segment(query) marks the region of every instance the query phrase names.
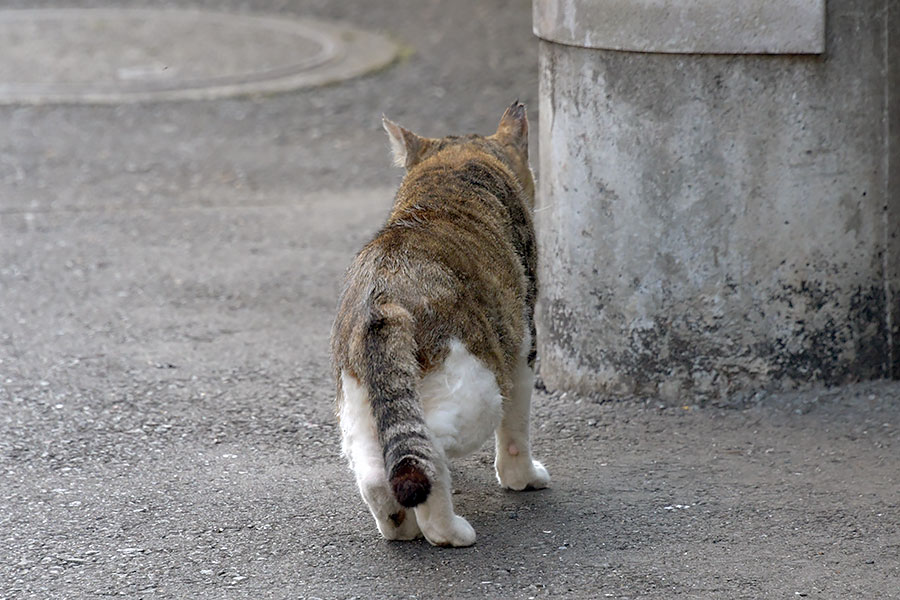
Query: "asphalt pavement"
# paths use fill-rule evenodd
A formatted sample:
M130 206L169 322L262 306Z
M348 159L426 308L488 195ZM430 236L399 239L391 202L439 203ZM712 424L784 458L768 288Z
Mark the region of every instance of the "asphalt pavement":
M311 18L342 22L387 38L397 47L393 61L351 78L291 91L247 93L228 98L106 103L16 103L0 106L0 600L97 598L555 598L900 599L900 382L867 382L840 388L735 398L718 404L576 396L537 390L533 421L535 452L553 477L549 490L521 493L502 491L495 481L489 447L454 465L455 503L480 536L472 549L436 549L421 540L401 543L381 541L339 451L327 339L344 268L386 215L402 172L392 167L381 114L424 135L493 131L501 112L517 97L528 104L532 126L537 124L537 42L532 33L529 1L458 1L123 0L68 2L64 6L204 9L286 19ZM59 0L0 0L0 10L61 7Z

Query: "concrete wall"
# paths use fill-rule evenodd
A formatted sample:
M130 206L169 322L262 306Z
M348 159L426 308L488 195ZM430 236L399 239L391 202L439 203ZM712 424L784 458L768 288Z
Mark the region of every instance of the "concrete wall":
M535 29L549 38L574 36L564 42L540 42L540 181L536 220L541 248L542 293L538 314L541 375L550 388L621 394L652 394L676 400L689 396L721 397L739 390L791 388L820 382L831 385L862 379L900 376L900 241L898 48L900 3L895 0L833 0L817 14L812 0L809 19L824 17L824 54L692 54L692 46L707 30L727 42L728 35L682 16L657 31L698 28L697 36L681 35L682 44L658 49L644 41L643 52L578 47L577 26L550 27L554 18L565 24L583 22L592 10L596 19L642 21L623 13L670 2L535 0ZM761 13L804 0L782 3L753 2ZM814 34L805 48L819 53ZM743 51L771 52L764 44ZM596 36L589 43L604 46Z
M886 288L891 345L889 375L896 379L900 379L900 1L886 2L886 78L885 87L888 140L888 150L886 154L887 188L884 222L886 254L885 259Z

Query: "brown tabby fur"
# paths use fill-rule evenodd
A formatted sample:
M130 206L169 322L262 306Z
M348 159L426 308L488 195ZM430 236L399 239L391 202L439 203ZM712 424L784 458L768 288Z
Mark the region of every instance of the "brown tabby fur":
M413 506L426 500L434 473L433 458L416 393L416 382L444 362L451 338L457 338L493 372L504 399L511 395L513 371L521 359L521 349L530 331L529 366L535 361L533 313L537 286L535 275L537 258L531 213L534 200L534 182L528 165L526 108L516 101L504 114L494 135L485 137L474 135L436 139L422 138L386 120L385 128L405 146L394 150L408 171L398 191L388 221L356 257L348 271L332 335L333 365L340 403L341 399L341 372L345 372L368 388L392 489L402 506Z

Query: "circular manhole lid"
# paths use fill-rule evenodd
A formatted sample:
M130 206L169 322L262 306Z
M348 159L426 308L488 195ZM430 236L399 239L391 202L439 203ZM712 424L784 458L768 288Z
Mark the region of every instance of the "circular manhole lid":
M0 103L115 103L166 100L212 99L239 95L275 93L342 80L379 68L394 60L399 48L382 36L337 23L287 17L270 17L189 10L97 9L0 10Z

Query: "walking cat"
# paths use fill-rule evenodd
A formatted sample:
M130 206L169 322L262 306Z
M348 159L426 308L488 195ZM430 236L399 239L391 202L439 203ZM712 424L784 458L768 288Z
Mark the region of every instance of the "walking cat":
M534 182L528 162L528 124L524 105L517 101L505 111L493 136L451 136L440 139L422 138L384 118L396 164L407 169L386 224L356 257L348 271L332 333L332 352L343 450L380 532L386 539L412 539L422 534L432 545L465 547L476 542L475 530L453 510L448 459L476 451L493 433L495 440L497 478L502 486L515 490L544 488L550 483L547 470L530 456L529 421L535 354L536 247L533 226Z

